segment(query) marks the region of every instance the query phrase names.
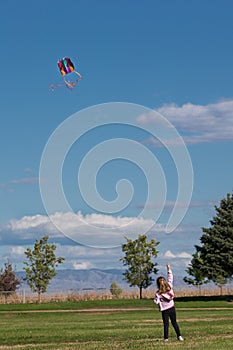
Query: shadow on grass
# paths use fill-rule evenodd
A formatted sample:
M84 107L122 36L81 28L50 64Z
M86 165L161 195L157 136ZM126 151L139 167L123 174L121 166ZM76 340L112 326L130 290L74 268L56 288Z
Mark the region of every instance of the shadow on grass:
M198 301L223 301L232 302L233 300L233 295L225 295L223 296L190 296L180 297L176 297L176 301L179 302L179 301L181 302Z

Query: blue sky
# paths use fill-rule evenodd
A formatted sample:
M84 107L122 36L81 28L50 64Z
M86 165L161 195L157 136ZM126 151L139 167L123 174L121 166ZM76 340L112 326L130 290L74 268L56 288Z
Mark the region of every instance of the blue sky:
M0 262L2 266L9 258L20 270L25 259L24 250L43 234L48 233L57 244L57 252L66 258L63 268L104 268L121 267L119 260L121 253L120 248L110 248L111 244L103 233L103 228L113 228L123 242L124 222L135 220L128 232L140 233L153 222L157 198L147 204L150 209L144 221L138 219L141 208L145 205L147 194L147 180L142 170L126 159L114 159L101 168L96 178L98 190L105 200L113 202L116 197L116 183L123 178L129 179L134 189L134 194L129 205L122 210L113 214L91 208L81 196L77 183L77 176L80 164L88 152L106 140L121 139L133 140L140 143L156 156L166 179L167 192L162 214L147 234L159 241L158 267L163 271L165 263L169 260L176 273L183 274L202 232L200 227L206 227L214 213L214 207L227 193L232 191L232 175L233 95L232 91L233 73L233 46L232 1L228 0L128 1L91 0L81 1L20 1L12 0L1 5L0 31L2 72L1 115L1 167L0 190L1 201L0 222ZM73 211L67 213L57 209L56 220L73 237L73 230L81 230L83 235L71 239L55 229L49 220L40 193L39 179L41 158L45 147L52 134L72 115L80 115L80 129L85 125L85 111L95 106L101 106L101 111L105 113L105 105L117 102L138 105L158 112L169 121L183 138L192 161L193 173L193 192L189 208L183 220L173 233L167 235L164 230L177 197L178 183L176 169L168 152L157 144L144 129L157 123L146 114L139 128L122 125L106 125L82 136L71 148L64 163L63 178L64 191ZM70 57L83 78L72 92L63 87L51 91L48 86L61 83L62 79L57 67L57 60L65 56ZM96 245L98 240L92 233L92 224L99 229L97 236L107 241L105 249L79 245L85 235ZM83 227L78 225L75 218L76 213L87 225ZM43 179L51 189L52 179ZM159 184L161 174L154 177ZM180 208L189 203L179 203Z

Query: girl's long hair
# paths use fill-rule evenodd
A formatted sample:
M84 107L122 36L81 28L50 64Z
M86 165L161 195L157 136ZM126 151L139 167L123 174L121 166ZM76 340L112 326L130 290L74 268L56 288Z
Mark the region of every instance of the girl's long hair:
M157 279L157 283L158 289L160 293L165 293L170 291L171 289L171 287L164 277L160 276L162 277L158 277Z

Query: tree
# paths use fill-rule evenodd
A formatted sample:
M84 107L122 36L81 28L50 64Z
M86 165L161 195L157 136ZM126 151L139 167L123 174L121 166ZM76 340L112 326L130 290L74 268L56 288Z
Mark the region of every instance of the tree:
M191 277L187 277L187 276L183 279L187 284L197 286L200 292L200 289L201 285L208 282L208 280L206 280L202 273L202 269L203 263L202 259L200 258L200 254L197 252L196 252L192 255L192 259L186 270L189 276L193 276Z
M1 269L0 276L0 293L4 294L6 303L7 303L8 295L13 292L15 292L18 287L21 283L17 277L16 276L16 272L13 270L12 265L10 262L6 262L8 263L5 263L5 269Z
M116 282L112 282L112 283L110 287L110 291L113 296L117 298L119 298L120 294L122 293L122 289L118 286Z
M220 201L220 206L215 206L216 214L210 221L210 227L206 228L202 228L203 234L200 239L201 244L195 246L198 255L202 262L200 267L202 276L208 281L212 281L222 289L222 286L233 278L233 268L232 270L233 262L233 196L228 193L227 196ZM195 263L191 266L195 269Z
M61 257L57 258L55 254L56 246L57 245L48 243L49 236L45 234L45 236L35 242L34 249L28 248L25 252L26 257L29 261L24 263L27 267L22 268L26 271L26 275L25 279L32 291L38 293L38 302L41 303L41 295L46 292L51 279L56 275L55 267L64 262L64 258Z
M152 273L156 274L158 271L156 267L157 263L153 261L153 258L156 258L158 253L156 247L159 243L152 239L148 243L146 235L139 235L137 239L133 240L126 238L127 242L128 243L122 244L122 250L125 254L125 256L119 260L123 262L123 266L128 266L128 269L122 274L126 277L123 278L132 286L138 286L140 293L140 299L142 299L142 289L145 289L151 285L154 280L151 276Z

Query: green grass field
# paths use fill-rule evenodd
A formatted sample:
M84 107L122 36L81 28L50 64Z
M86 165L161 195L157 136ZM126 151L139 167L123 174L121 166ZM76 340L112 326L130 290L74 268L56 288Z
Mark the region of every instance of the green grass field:
M169 343L163 343L163 329L161 314L151 300L107 300L105 301L88 301L64 303L32 304L0 305L0 349L18 349L27 350L31 349L38 350L46 349L53 350L80 349L84 350L103 349L117 349L121 350L128 349L140 350L153 349L161 349L165 346L180 349L233 349L233 303L227 300L203 301L177 301L176 304L178 320L185 342L177 342L172 326L170 326Z

